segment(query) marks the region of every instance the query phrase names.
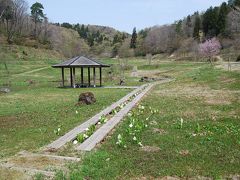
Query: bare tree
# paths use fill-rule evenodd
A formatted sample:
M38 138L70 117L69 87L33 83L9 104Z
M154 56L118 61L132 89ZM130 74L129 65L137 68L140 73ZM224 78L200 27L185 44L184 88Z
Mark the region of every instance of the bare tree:
M14 14L16 21L15 19L16 27L16 32L20 35L22 35L22 31L24 26L25 26L27 19L28 16L27 11L28 7L27 3L23 0L15 0L13 1L14 9Z
M121 57L133 57L134 55L134 51L132 48L131 50L129 45L131 41L131 39L127 38L127 40L126 38L120 47L118 51L118 55Z
M24 26L24 21L27 16L27 5L25 1L23 0L15 0L11 1L9 0L7 1L5 0L3 5L0 8L2 12L1 11L2 23L3 21L5 31L7 35L7 39L8 43L12 43L14 35L17 34L21 35L23 26Z
M227 30L230 34L239 33L240 31L240 8L238 7L234 7L236 8L233 8L231 12L228 14L227 19Z
M0 19L2 19L5 12L8 4L9 4L10 0L0 0Z
M177 48L179 45L179 38L178 40L177 35L175 32L175 28L174 26L166 25L165 26L155 27L154 27L149 31L147 36L145 40L145 46L147 50L147 53L157 54L158 53L170 53L177 49Z
M151 65L152 59L152 57L153 59L152 54L150 54L150 53L146 55L146 59L148 60L148 64Z
M90 48L89 47L87 43L82 39L80 39L79 35L76 31L69 29L64 28L55 26L53 25L49 25L47 33L47 38L49 41L53 49L57 51L62 53L63 55L67 57L72 57L81 54L86 54L88 53Z

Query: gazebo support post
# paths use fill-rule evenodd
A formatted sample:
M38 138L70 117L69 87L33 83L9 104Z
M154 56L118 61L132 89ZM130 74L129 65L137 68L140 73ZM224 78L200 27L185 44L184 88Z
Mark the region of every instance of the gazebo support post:
M73 87L73 81L72 72L72 68L70 68L70 77L71 87Z
M94 83L94 87L96 87L96 69L97 68L93 67L93 73Z
M81 85L83 88L84 81L83 76L84 70L83 72L83 67L81 67Z
M91 82L90 77L90 67L88 67L88 85L90 88L91 85L91 83L90 80Z
M100 87L102 87L102 67L99 68L100 74Z
M64 80L65 82L64 77L64 68L62 68L62 87L64 87Z
M73 69L73 88L76 88L75 75L75 66Z

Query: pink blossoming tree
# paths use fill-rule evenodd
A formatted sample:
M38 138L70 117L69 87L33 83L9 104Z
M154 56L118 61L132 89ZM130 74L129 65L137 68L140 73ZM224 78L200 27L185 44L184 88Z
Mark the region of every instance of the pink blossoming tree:
M202 42L199 46L199 52L202 56L207 57L211 64L212 64L212 57L220 53L221 45L219 41L215 38L211 38L213 39L206 40L203 44Z

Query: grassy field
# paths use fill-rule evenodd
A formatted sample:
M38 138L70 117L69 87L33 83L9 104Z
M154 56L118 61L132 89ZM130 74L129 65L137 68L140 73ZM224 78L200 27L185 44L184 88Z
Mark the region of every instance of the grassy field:
M94 115L98 112L127 94L130 90L91 89L66 89L58 88L61 82L60 79L61 77L60 70L51 68L51 65L57 63L59 59L48 54L50 52L41 52L44 54L35 57L33 54L38 53L35 49L28 49L28 56L24 59L17 59L12 51L7 53L9 59L7 62L8 69L6 71L4 64L0 62L0 83L2 87L10 85L11 92L6 94L4 93L0 93L0 159L11 156L20 151L24 150L35 151L47 144ZM97 101L93 106L74 106L77 102L79 94L86 91L90 91L95 94ZM60 135L56 135L53 131L61 127ZM14 49L18 52L20 52L24 49L17 47ZM75 114L77 110L79 114Z
M103 73L104 85L118 85L120 78L125 78L125 85L141 85L139 79L144 76L156 78L170 77L175 78L174 82L162 85L157 85L142 102L145 108L141 110L136 107L133 111L133 116L126 117L109 138L97 149L90 153L82 154L83 160L79 163L67 165L70 174L57 173L56 179L142 179L149 179L167 176L176 176L186 178L200 176L218 178L225 176L240 174L240 127L239 123L240 117L240 72L229 72L214 68L208 64L183 61L177 62L164 59L154 60L149 64L147 60L142 58L122 59L101 59L104 63L113 65L110 69L105 69ZM49 67L58 62L61 57L57 55L52 55L47 52L41 52L34 49L26 49L18 47L8 52L7 71L4 64L0 64L0 82L1 86L10 85L11 92L6 94L0 93L0 159L12 156L21 150L35 151L54 140L117 100L127 94L131 90L95 89L67 89L58 88L61 82L60 70ZM97 103L90 106L75 106L79 93L92 90L97 99ZM143 127L137 134L137 141L133 140L133 135L129 133L129 125L133 123L133 118L136 127ZM28 51L28 56L20 59L15 54L24 51ZM120 134L123 139L125 148L116 144ZM61 127L60 135L56 135L53 131ZM68 150L62 150L59 155L68 155ZM80 77L79 70L76 77ZM34 56L37 52L40 56ZM124 64L121 69L120 63ZM153 109L158 111L152 113Z
M156 69L166 71L168 75L176 78L176 81L165 85L157 85L150 94L146 97L142 103L145 107L145 111L139 115L137 107L133 112L135 120L149 125L136 137L144 145L141 147L133 140L133 136L129 134L128 130L131 123L131 117L127 117L111 136L96 151L85 154L82 162L70 165L70 179L150 179L167 176L176 176L184 178L193 177L211 177L217 179L239 174L240 164L240 98L240 72L227 72L214 68L207 64L201 64L173 63L172 62L159 65L157 69L155 65L145 68L151 70ZM126 148L120 147L116 144L119 134L123 137ZM157 113L151 114L149 109L150 107L160 110ZM174 71L167 71L174 67ZM57 178L63 176L61 173Z

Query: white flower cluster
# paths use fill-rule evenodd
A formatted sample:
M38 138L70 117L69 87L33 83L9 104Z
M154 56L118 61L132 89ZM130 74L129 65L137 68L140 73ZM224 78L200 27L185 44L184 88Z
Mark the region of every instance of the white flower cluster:
M56 135L60 135L61 128L59 127L58 129L54 130L54 132Z
M127 148L126 144L124 143L123 138L121 134L119 134L117 138L117 140L116 144L122 147Z

